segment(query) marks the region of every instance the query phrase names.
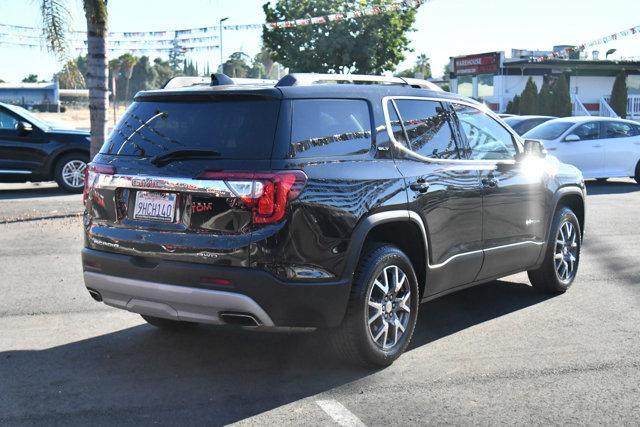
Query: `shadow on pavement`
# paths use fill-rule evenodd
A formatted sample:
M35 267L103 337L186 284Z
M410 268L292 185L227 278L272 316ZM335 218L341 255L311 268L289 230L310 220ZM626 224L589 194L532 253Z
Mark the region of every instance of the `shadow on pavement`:
M0 353L0 422L40 423L55 420L57 424L157 423L168 424L194 422L219 425L241 420L281 406L367 377L376 371L346 366L334 358L316 334L259 333L203 326L184 332L161 331L147 325L143 325L40 351L12 351ZM499 281L448 296L422 305L410 351L479 323L537 304L547 298L536 293L527 284Z
M586 181L587 191L587 195L621 194L630 193L640 191L640 185L633 180L617 181L609 181L602 182L594 181Z
M32 184L22 184L16 185L2 184L0 187L0 200L12 200L33 198L40 197L67 196L71 194L61 189L54 183L34 183Z

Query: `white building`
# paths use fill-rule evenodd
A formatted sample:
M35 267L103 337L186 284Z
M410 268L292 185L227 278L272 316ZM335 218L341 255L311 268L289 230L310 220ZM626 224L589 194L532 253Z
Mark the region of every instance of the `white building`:
M533 79L539 90L545 80L553 80L563 73L567 76L574 107L574 115L590 115L615 116L608 103L615 77L623 68L627 74L627 83L629 95L628 118L640 119L640 61L625 61L573 59L550 59L539 62L532 59L551 53L543 51L527 51L514 49L510 58L506 58L504 52L492 52L451 58L451 91L483 101L497 112L504 112L508 103L514 96L522 94L529 76ZM555 48L562 49L564 45Z

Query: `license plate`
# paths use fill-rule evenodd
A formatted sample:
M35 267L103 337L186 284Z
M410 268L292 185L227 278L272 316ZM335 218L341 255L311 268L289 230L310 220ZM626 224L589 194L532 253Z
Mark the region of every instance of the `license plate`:
M175 217L176 194L172 193L151 192L145 191L137 191L133 219L149 220L164 222L173 222Z

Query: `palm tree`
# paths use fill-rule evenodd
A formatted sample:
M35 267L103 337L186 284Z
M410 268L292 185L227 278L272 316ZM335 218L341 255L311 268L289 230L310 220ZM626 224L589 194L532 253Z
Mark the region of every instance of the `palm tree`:
M122 70L124 75L125 81L125 89L124 96L125 102L129 100L129 88L130 80L132 75L133 69L137 61L137 58L127 52L119 57L122 66Z
M90 149L91 159L98 152L104 141L107 131L108 86L107 59L107 0L83 0L87 29L87 47L88 53L87 76L87 86L89 90L89 98L91 141ZM66 6L66 0L39 0L43 23L43 32L46 39L48 49L63 58L67 56L67 49L66 36L70 15Z

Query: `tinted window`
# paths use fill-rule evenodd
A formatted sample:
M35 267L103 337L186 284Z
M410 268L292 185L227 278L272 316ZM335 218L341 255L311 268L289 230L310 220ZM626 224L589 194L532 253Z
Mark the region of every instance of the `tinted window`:
M549 119L532 119L523 122L518 125L519 126L514 126L513 129L520 135L522 135L527 132L539 125L547 121Z
M635 136L636 135L640 136L640 125L634 125L635 132Z
M574 129L571 133L577 135L582 140L592 140L600 138L600 133L599 124L596 122L589 122L591 123L586 123L579 126Z
M371 128L368 104L362 100L324 100L310 99L293 101L293 110L291 144L290 153L291 157L318 157L350 155L367 153L371 148Z
M450 114L445 110L439 102L415 100L395 100L407 135L409 139L409 149L425 157L444 159L459 159L455 141L451 129L449 118Z
M457 104L453 104L463 133L466 138L469 151L468 158L475 160L500 160L513 159L516 153L516 151L511 133L495 120L481 111L475 108Z
M102 148L100 153L125 155L152 156L168 150L196 148L217 151L222 159L255 159L270 158L274 137L279 106L279 101L272 100L240 99L228 96L215 100L180 102L150 101L134 102L119 122ZM161 113L167 113L164 118ZM130 136L129 142L125 140Z
M527 138L545 140L553 140L558 138L574 124L570 122L561 122L549 121L544 123L525 133L523 136Z
M13 116L8 113L4 111L0 110L0 129L7 130L15 130L18 122Z
M633 130L631 125L626 123L620 122L604 122L604 138L621 138L630 137L634 135Z

